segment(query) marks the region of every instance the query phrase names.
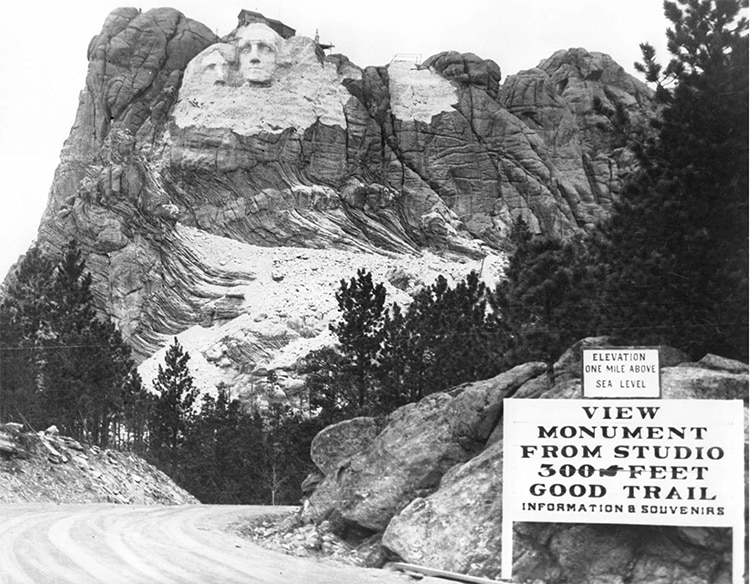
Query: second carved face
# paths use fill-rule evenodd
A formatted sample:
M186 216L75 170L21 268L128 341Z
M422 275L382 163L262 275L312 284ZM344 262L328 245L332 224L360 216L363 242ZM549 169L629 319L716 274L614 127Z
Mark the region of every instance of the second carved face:
M280 37L273 31L264 25L251 25L243 29L238 36L239 73L246 82L264 84L272 81L277 62L277 56Z

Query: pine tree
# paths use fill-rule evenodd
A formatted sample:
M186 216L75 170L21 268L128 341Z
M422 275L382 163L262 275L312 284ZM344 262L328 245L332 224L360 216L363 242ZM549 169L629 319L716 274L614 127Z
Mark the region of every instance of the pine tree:
M121 419L125 427L127 444L137 453L144 454L146 449L147 426L152 413L154 397L143 385L142 379L136 368L132 368L124 383Z
M524 221L519 221L514 227L512 238L515 248L511 256L504 280L498 284L493 295L492 303L511 342L505 353L504 360L509 367L532 359L547 362L550 375L554 361L572 342L596 332L595 284L586 246L581 240L573 239L566 241L547 235L531 235Z
M325 347L311 352L300 362L299 373L305 376L305 388L308 395L310 413L329 424L353 417L360 413L360 397L353 376L353 370L351 360L333 347Z
M628 186L610 221L603 226L599 262L609 268L602 305L608 331L641 343L668 343L690 352L695 359L709 352L746 360L748 355L748 275L748 53L747 20L738 15L748 4L746 0L684 0L664 3L665 13L673 26L666 32L671 59L664 70L656 61L652 47L642 44L644 62L640 67L650 81L659 83L657 96L665 103L656 138L642 147L641 170Z
M351 278L349 283L342 279L336 298L342 316L341 321L331 326L331 330L337 335L343 354L350 359L353 380L357 391L357 406L363 410L368 400L368 391L371 387L376 359L382 343L382 330L385 308L386 291L382 282L374 286L371 273L361 268L355 278Z
M43 254L38 246L34 245L29 249L8 279L0 301L0 420L22 422L26 420L35 425L39 424L40 408L38 389L38 380L45 357L40 347L49 330L47 302L51 274L54 266L53 262Z
M200 410L196 415L186 435L184 446L185 455L182 459L180 473L183 485L204 503L241 503L241 484L239 478L243 450L247 446L239 442L243 417L239 402L230 400L228 391L221 387L216 398L207 394L203 396Z
M164 367L159 364L157 377L153 383L156 396L149 427L150 451L157 460L171 469L171 476L176 479L180 454L180 449L184 442L194 416L193 407L198 396L198 392L188 367L190 356L175 337L173 343L167 350Z
M500 368L498 342L500 336L495 317L487 307L487 290L477 273L473 272L454 287L450 287L447 280L440 275L432 285L419 290L405 311L395 304L384 312L379 334L380 348L373 360L373 374L370 407L376 413L389 413L400 406L460 383L490 376L498 372Z
M306 374L306 387L310 396L312 410L328 423L356 415L383 415L434 392L444 390L460 383L489 377L500 372L504 333L498 325L498 318L488 307L488 290L475 271L453 287L440 275L432 285L418 291L405 311L396 305L384 308L385 290L382 284L374 285L370 274L360 270L356 280L344 281L337 295L343 320L331 329L339 335L340 350L329 348L310 353L305 359L302 372Z
M378 367L379 390L378 395L378 411L389 412L405 404L419 400L423 395L423 371L425 365L421 358L421 336L406 326L406 315L395 302L385 316L383 328L383 348Z
M477 272L473 271L451 288L440 279L431 287L434 297L434 302L427 314L435 330L435 338L439 340L435 345L435 363L432 376L433 391L446 389L459 383L490 377L500 371L499 355L502 338L498 336L498 332L493 314L487 310L487 286L481 281Z
M80 440L85 440L102 447L108 447L112 424L122 411L124 382L133 365L130 355L131 351L112 322L98 317L91 288L92 276L86 270L82 254L74 240L63 247L63 254L53 272L49 289L47 310L51 329L45 340L46 353L41 382L42 410L47 424L55 423L66 433Z
M316 420L305 419L298 413L292 412L288 406L273 405L268 413L264 430L264 446L265 452L264 483L271 505L297 503L301 496L299 485L314 468L309 456L311 441L322 427Z
M30 249L13 275L0 304L0 335L2 342L0 377L0 391L4 418L12 419L17 417L37 427L55 424L65 433L79 440L86 440L103 447L108 445L112 426L122 407L124 378L133 366L129 348L111 321L98 317L91 288L91 276L86 270L82 254L75 242L71 241L65 247L56 265L35 246Z
M86 270L85 262L76 240L71 240L62 248L62 255L54 270L49 295L49 309L58 329L80 330L97 318L96 310L93 296L91 289L92 277Z
M389 399L412 401L420 399L427 394L446 389L456 384L491 376L499 371L499 334L494 317L487 309L487 289L476 272L472 272L451 288L444 276L439 276L433 284L419 291L402 316L400 309L393 308L386 322L386 342L381 361L380 375L386 394L395 396L397 391L401 396ZM390 371L396 371L396 377L391 377Z

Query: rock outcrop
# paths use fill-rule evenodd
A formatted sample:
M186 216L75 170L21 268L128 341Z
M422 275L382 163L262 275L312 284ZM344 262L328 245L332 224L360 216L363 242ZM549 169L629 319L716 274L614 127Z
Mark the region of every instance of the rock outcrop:
M553 399L581 398L581 346L612 345L612 339L586 339L566 352L555 365L554 384L539 364L528 364L491 380L465 385L447 393L436 394L396 411L370 446L343 460L337 459L338 468L328 472L309 501L306 519L337 522L348 535L382 533L382 545L388 553L410 563L477 576L500 578L501 568L502 482L513 478L503 476L502 425L496 402L488 400L469 417L459 403L477 403L475 398L492 386L495 396ZM551 583L555 582L641 584L689 582L697 584L728 584L731 579L731 529L515 523L514 577L520 582ZM684 362L677 350L661 347L662 399L744 399L747 420L748 365L708 355L698 363ZM444 434L452 422L484 419L486 425L472 434L473 448L455 447L454 465L438 454L427 456L427 452L443 452L430 437ZM504 385L509 375L523 382ZM417 477L408 488L403 478L408 476ZM451 412L443 417L434 412Z
M310 446L311 459L324 475L329 475L338 470L340 463L346 460L370 446L371 442L379 434L376 419L368 417L359 417L340 422L327 427L316 435Z
M607 214L634 162L625 145L629 136L654 110L649 90L605 55L577 49L561 51L532 69L511 76L502 84L498 64L469 53L443 52L419 63L397 59L384 66L359 68L342 55L325 55L312 39L294 36L284 39L260 22L240 27L220 40L204 26L171 9L139 10L122 7L111 14L89 46L89 70L73 129L64 147L39 232L39 243L53 252L73 237L80 243L93 276L93 289L101 312L114 319L140 359L146 359L175 335L200 326L211 340L188 333L184 343L197 362L223 363L204 377L242 385L236 392L250 392L273 366L279 351L297 337L327 331L327 315L310 316L307 303L287 307L283 316L269 314L262 331L249 331L245 321L233 324L240 336L217 328L254 313L255 300L237 290L258 284L268 256L253 249L278 250L281 262L301 248L349 253L352 260L339 262L333 285L362 266L389 264L386 270L407 275L402 281L433 282L426 274L450 273L462 278L469 270L501 263L511 223L522 216L533 230L566 236L585 230ZM331 292L331 279L313 279L315 298ZM292 282L276 270L274 293ZM242 249L228 259L216 250ZM426 257L428 272L414 266ZM485 270L484 277L491 280L499 273Z
M437 393L401 408L390 416L383 431L365 448L337 464L318 464L319 468L332 468L310 498L305 515L313 520L322 521L333 516L347 524L375 532L382 531L391 519L411 501L434 491L445 473L451 468L468 460L482 448L502 414L502 400L511 395L527 381L541 374L547 367L542 363L531 363L520 366L486 381L459 388L456 395Z

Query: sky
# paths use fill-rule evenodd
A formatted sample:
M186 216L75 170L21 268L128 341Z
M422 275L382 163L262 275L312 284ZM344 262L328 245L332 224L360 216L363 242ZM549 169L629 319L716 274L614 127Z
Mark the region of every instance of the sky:
M668 26L659 0L397 0L357 3L340 0L178 0L126 2L109 0L27 1L2 2L0 18L0 282L16 259L34 242L63 144L70 132L87 73L87 47L92 37L99 33L109 11L120 6L134 6L143 10L170 5L190 18L202 22L221 37L235 28L239 11L246 8L280 20L297 30L297 34L313 38L318 30L321 42L335 44L333 51L345 54L358 66L385 65L397 54L421 55L422 60L445 49L471 53L496 61L505 76L533 67L559 49L579 47L608 54L634 76L633 63L640 58L639 43L647 41L656 46L659 59L666 63L665 32Z

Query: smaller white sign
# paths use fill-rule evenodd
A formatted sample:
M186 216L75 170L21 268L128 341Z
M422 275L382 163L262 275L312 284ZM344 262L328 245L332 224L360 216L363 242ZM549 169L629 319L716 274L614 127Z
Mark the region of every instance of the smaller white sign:
M584 398L660 398L660 374L659 351L655 348L582 348L582 364L583 394Z

